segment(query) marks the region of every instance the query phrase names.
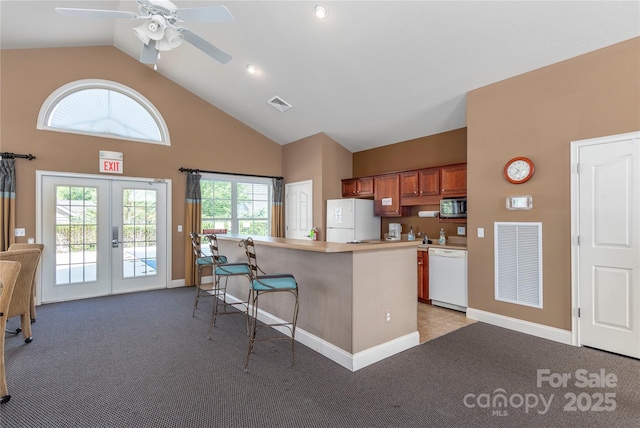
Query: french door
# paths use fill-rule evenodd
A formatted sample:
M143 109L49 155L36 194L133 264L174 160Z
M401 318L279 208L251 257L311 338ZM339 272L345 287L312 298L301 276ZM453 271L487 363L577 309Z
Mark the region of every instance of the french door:
M160 181L150 181L69 176L65 175L41 175L41 241L44 245L42 264L42 299L43 303L162 288L167 287L167 183Z

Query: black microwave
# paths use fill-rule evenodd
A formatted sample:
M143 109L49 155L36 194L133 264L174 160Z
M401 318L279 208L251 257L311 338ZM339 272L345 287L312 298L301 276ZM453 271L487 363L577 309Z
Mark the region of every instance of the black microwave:
M445 198L440 201L440 212L439 214L440 218L467 218L467 202L466 198Z

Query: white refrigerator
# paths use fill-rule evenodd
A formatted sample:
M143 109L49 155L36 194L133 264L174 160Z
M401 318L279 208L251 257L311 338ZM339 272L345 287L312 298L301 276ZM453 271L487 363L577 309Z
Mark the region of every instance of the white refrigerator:
M381 223L380 217L374 215L374 204L373 200L350 198L352 199L341 199L327 200L326 229L326 241L340 243L355 242L365 240L376 240L380 239L381 231L380 227Z

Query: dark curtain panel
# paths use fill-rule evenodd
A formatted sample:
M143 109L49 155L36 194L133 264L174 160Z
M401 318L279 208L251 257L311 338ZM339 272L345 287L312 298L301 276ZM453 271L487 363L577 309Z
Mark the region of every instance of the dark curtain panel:
M283 178L273 178L273 192L272 209L271 232L271 236L276 237L284 237L284 216L283 211L284 189Z
M201 204L202 202L200 184L201 175L198 173L187 173L186 188L185 223L184 234L185 232L185 285L190 286L195 285L197 280L197 269L195 266L195 258L192 247L190 232L201 233Z
M15 226L15 191L16 187L15 166L15 159L0 159L0 220L1 224L0 237L0 251L4 251L8 250L9 246L15 242L14 232Z

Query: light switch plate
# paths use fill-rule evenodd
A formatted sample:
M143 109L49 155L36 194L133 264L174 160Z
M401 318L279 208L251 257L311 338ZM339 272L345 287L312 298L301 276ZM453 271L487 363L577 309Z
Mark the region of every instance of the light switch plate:
M463 226L458 226L457 229L457 234L460 235L465 235L466 233L466 228Z
M478 228L477 231L477 237L480 238L484 238L484 228Z

